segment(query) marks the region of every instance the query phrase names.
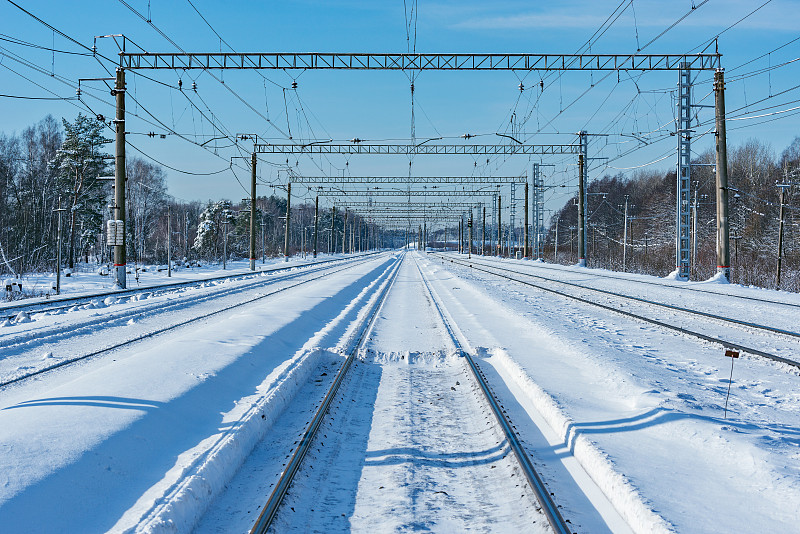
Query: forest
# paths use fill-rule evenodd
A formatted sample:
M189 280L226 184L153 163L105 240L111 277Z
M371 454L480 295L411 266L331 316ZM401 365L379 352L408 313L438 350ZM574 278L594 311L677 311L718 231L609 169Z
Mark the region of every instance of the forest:
M60 234L62 269L94 269L110 261L110 247L105 246L105 222L111 213L113 158L108 152L102 121L79 114L72 122L48 116L17 134L0 133L0 275L11 276L54 271ZM783 203L783 225L781 289L800 292L800 136L777 156L772 148L754 139L729 148L729 164L732 282L769 288L777 287L778 242L781 231L780 211ZM182 202L169 195L165 169L140 158L127 157L126 245L129 263L166 263L168 245L173 259L219 262L225 254L228 259L247 258L249 245L250 199ZM675 172L641 171L629 175L607 175L589 184L588 206L588 266L665 276L675 269ZM710 279L716 272L716 231L714 153L710 150L693 159L692 178L692 280ZM568 264L577 262L577 200L576 196L554 213L544 237L544 261ZM286 198L273 195L256 198L257 255L261 258L283 254ZM293 202L290 221L290 252L310 251L314 221L314 204ZM319 221L319 251L342 250L344 227L342 213L323 208ZM350 213L346 248L355 250L377 242L375 228ZM382 244L402 247L405 235L387 232L382 235Z

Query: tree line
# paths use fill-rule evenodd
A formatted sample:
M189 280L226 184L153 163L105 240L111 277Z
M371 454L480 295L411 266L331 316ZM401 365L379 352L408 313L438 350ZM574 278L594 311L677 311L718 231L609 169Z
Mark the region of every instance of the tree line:
M784 192L784 224L783 228L781 289L800 292L800 136L778 156L767 146L754 138L728 150L731 282L775 289L780 225L781 185L790 185ZM627 178L624 174L608 175L589 184L587 200L589 223L587 230L587 251L589 266L617 270L627 271L664 276L675 269L676 211L676 172L640 171ZM696 251L692 259L691 278L697 280L710 279L716 272L716 183L713 165L715 158L714 150L708 150L692 161L691 203L692 207L691 248ZM553 215L546 236L545 260L554 261L558 249L558 263L577 263L577 195ZM625 203L629 206L625 220Z
M54 272L59 238L59 212L61 216L61 248L62 268L90 268L112 261L110 247L106 246L105 221L112 217L113 187L114 159L105 147L112 141L103 135L106 125L98 119L80 114L72 122L48 116L17 134L0 133L0 274L16 276L38 272ZM167 193L167 173L163 168L138 157L126 157L126 249L129 263L165 263L171 246L172 258L220 262L225 252L230 260L249 257L250 199L234 202L228 200L180 201ZM256 198L257 255L262 258L283 254L286 207L286 198L273 195ZM293 202L289 228L289 254L312 249L314 204ZM344 222L340 211L332 227L332 209L322 209L319 222L319 251L343 251ZM354 250L367 247L369 238L375 244L375 231L360 217L351 213L348 220L347 249Z

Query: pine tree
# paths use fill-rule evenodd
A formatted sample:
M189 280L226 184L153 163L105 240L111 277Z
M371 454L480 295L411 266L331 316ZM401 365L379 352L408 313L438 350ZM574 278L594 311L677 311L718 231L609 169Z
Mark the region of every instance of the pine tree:
M62 118L65 132L64 140L51 165L56 169L58 176L56 187L59 194L69 199L68 266L74 268L76 248L76 229L79 225L83 226L83 233L95 235L101 230L103 205L106 197L102 182L96 179L107 171L106 160L112 157L101 152L102 145L112 141L100 135L105 126L101 121L79 114L73 124Z

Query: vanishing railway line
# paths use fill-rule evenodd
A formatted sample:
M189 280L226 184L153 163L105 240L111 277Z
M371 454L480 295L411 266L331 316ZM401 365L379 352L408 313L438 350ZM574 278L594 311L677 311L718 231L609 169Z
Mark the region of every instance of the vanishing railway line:
M237 279L245 279L247 283L233 287L221 287L208 293L179 298L166 302L155 302L142 307L126 308L105 316L87 318L81 322L70 321L66 324L55 325L8 336L0 344L6 355L15 348L29 352L32 344L37 348L83 333L96 338L98 330L123 326L129 321L147 314L149 319L166 317L169 312L185 309L188 305L195 305L227 297L234 297L258 287L271 286L289 281L294 282L263 293L227 304L219 308L142 332L138 329L125 339L115 341L90 351L83 351L54 363L3 378L0 382L0 388L16 384L52 371L111 352L117 349L176 330L182 327L267 298L351 268L373 258L373 254L356 258L348 258L342 266L341 260L327 260L324 265L310 264L307 269L281 268L254 274L234 275L196 282L179 283L153 288L125 291L122 297L137 299L145 295L174 293L189 287L202 287L209 282ZM36 313L53 313L53 309L37 309ZM92 297L86 296L74 300L91 301ZM56 304L57 309L63 308L64 304ZM117 293L111 293L114 297L121 296Z
M570 282L497 266L486 263L437 254L443 263L448 260L452 263L574 300L666 328L732 349L800 368L800 361L767 351L744 343L729 333L727 339L714 334L703 333L697 328L689 328L673 321L649 316L642 310L632 311L621 309L627 303L633 303L651 309L656 308L676 316L691 317L694 322L700 317L738 330L748 336L755 334L784 342L788 352L795 348L800 333L783 329L683 307ZM595 293L611 299L609 303L603 303L569 291L576 290ZM560 290L544 284L558 284L568 289ZM531 279L538 280L542 283L532 283ZM784 304L771 301L764 301L773 304Z
M295 448L252 529L250 534L261 534L269 531L305 457L315 441L315 437L346 375L364 343L395 281L404 257L402 256L388 276L383 288L359 326L357 333L347 351L345 360ZM463 359L498 424L526 479L528 486L541 506L541 510L554 532L566 534L572 532L559 511L550 493L537 473L512 424L506 416L500 402L495 396L485 376L470 354L462 348L456 326L450 323L436 294L425 278L416 260L415 265L438 318L458 353Z
M459 340L459 336L456 331L457 326L450 323L447 319L437 297L417 264L420 276L442 322L450 338L459 352L465 359L471 371L505 436L514 453L531 489L534 493L550 525L557 534L570 533L569 525L565 521L558 509L551 495L534 467L530 458L523 447L519 438L513 428L511 423L503 412L501 404L492 391L485 376L469 352L464 350Z

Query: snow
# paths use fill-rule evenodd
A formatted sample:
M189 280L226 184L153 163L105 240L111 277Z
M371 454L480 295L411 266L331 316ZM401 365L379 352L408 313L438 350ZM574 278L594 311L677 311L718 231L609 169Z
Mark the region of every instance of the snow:
M433 305L440 305L461 346L476 358L565 517L580 532L735 532L745 530L795 531L800 513L800 372L794 367L745 355L735 361L727 418L723 414L732 362L718 346L441 260L439 255L410 252L375 256L320 279L19 384L0 389L0 530L15 532L91 532L248 532L281 472L285 458L304 429L378 295L399 268L365 343L278 515L275 531L535 531L545 523L534 499L516 484L523 477ZM305 277L300 271L162 293L149 291L125 297L104 296L53 314L22 312L4 323L0 345L0 380L84 353L90 347L109 345L285 287ZM689 282L535 262L473 257L475 261L706 311L724 310L728 316L796 331L800 295L710 282ZM798 343L752 333L750 342L797 360ZM72 295L99 287L83 280L99 276L80 273L69 281ZM728 331L699 317L691 326L727 335ZM170 281L163 273L147 272L151 282Z

